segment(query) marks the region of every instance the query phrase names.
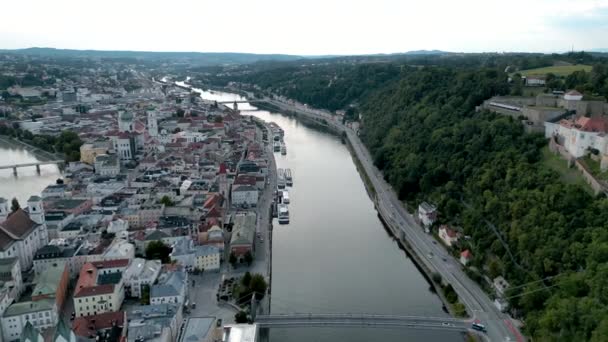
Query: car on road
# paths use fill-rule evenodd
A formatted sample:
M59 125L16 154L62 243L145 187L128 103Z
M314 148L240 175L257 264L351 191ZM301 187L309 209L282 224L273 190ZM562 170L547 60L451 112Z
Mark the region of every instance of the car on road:
M433 253L431 252L429 253L428 253L427 257L430 259L432 259L433 255Z

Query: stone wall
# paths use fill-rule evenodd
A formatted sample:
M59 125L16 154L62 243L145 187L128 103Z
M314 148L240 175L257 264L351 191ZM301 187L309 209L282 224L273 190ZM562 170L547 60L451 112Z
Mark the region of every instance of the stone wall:
M575 164L576 168L581 171L586 182L590 185L593 190L595 195L608 191L608 190L601 182L596 179L581 161L577 160L576 159Z

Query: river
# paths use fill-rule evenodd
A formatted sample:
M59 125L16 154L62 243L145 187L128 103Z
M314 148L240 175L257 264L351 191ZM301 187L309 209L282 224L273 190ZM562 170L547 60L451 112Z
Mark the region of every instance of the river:
M59 168L55 165L44 165L40 167L40 174L38 174L35 167L18 168L18 176L14 177L12 169L0 170L0 196L9 200L16 196L22 207L26 207L26 202L29 197L33 195L40 195L41 191L47 186L56 182L57 179L62 177ZM35 162L40 160L36 156L23 148L12 144L0 142L0 165L9 165L23 163Z
M273 264L271 313L299 312L334 313L372 313L448 317L438 297L429 290L429 284L411 260L384 228L368 195L348 149L337 136L314 129L294 118L262 110L247 103L239 104L242 114L253 115L266 121L273 121L285 130L286 156L275 153L277 167L291 168L295 185L290 189L290 225L278 225L275 218L273 234ZM462 341L462 335L453 332L375 328L330 328L270 329L270 340L274 342L343 341ZM219 101L246 100L238 95L214 91L200 91L204 99Z

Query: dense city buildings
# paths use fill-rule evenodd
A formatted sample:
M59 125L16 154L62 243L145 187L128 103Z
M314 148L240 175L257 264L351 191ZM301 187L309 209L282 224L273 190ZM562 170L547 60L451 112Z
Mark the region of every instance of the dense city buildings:
M95 69L65 70L73 76L57 81L52 86L12 87L8 90L10 98L0 125L37 135L61 136L66 130L75 133L79 144L64 151L69 161L61 180L46 187L40 195L34 193L23 208L11 209L10 193L0 200L0 314L3 341L14 341L26 336L62 334L61 327L82 338L100 338L104 341L124 341L107 337L125 330L127 341L176 341L183 314L194 309L193 274L229 271L229 254L236 253L239 263L245 264L244 253L254 251L257 210L268 210L270 203L258 209L258 203L267 187L269 156L262 141L264 125L230 108L192 95L190 90L145 78L124 69L122 64L107 64ZM216 318L191 317L186 334L203 333L215 336ZM15 105L24 101L34 102L26 112Z

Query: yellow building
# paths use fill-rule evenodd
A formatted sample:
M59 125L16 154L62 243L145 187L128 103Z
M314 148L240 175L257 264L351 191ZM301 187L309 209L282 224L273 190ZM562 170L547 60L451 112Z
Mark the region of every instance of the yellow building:
M106 141L95 141L97 142L83 144L80 148L80 157L81 155L80 162L86 163L90 165L94 165L96 156L98 155L107 154L110 144Z

